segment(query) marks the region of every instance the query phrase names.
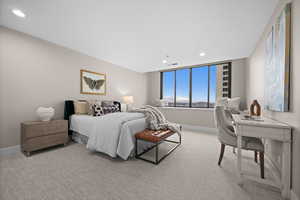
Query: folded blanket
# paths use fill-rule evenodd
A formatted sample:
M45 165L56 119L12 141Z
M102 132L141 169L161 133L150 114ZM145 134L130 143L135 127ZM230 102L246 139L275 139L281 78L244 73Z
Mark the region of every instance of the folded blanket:
M131 112L138 112L143 113L147 116L147 120L149 125L149 129L154 130L164 130L169 129L181 135L180 125L178 124L172 123L166 120L166 119L162 113L156 108L152 106L148 105L146 105L146 106L132 110Z

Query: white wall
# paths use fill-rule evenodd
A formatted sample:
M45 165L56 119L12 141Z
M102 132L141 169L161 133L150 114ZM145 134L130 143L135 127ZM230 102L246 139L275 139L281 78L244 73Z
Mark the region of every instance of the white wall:
M241 106L240 104L241 109L245 109L247 107L246 100L246 81L245 83L246 75L246 59L238 59L240 60L236 60L232 61L232 88L231 92L232 92L231 96L234 97L241 97Z
M213 128L214 124L213 109L199 108L201 109L195 108L161 108L162 112L166 115L166 117L169 121L181 123L183 124L194 125ZM241 107L242 109L246 108L246 99L245 94L246 94L245 90L246 84L245 86L246 59L241 59L237 60L232 60L232 97L241 97ZM148 104L152 105L156 105L160 97L160 72L147 72L148 92Z
M168 120L175 123L190 125L212 128L214 128L215 127L214 122L214 116L213 109L205 108L197 109L199 108L159 108Z
M292 170L292 186L295 193L300 197L300 147L300 81L299 77L300 73L300 1L296 0L292 4L292 42L291 65L291 69L290 78L291 82L290 95L290 112L277 112L263 111L264 114L280 121L286 122L294 127L293 134L293 147L292 151L293 155ZM287 1L280 1L275 12L274 13L272 18L266 28L265 31L257 45L255 50L247 60L247 76L246 78L247 82L246 86L247 90L247 97L248 105L253 99L257 99L263 106L264 100L264 68L266 56L265 51L265 41L268 33L271 29L271 26ZM279 154L281 147L279 143L268 141L267 149L266 153L270 155L272 159L277 165L280 169L281 161Z
M90 57L60 46L38 39L32 37L28 35L5 28L0 26L0 128L0 148L19 144L20 132L20 122L36 119L35 110L40 106L54 106L56 113L55 118L63 118L64 100L71 99L101 99L122 100L122 96L127 95L133 95L135 103L138 106L146 103L146 75L128 70L110 63ZM107 77L107 93L105 96L93 95L80 95L80 69L86 69L97 72L106 73Z

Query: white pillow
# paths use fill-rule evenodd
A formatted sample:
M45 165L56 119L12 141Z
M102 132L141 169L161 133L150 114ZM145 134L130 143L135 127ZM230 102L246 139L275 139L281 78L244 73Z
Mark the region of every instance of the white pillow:
M127 110L127 104L122 103L121 106L121 112L126 112Z
M240 104L240 97L233 97L235 98L228 99L228 108L231 109L236 110L234 111L239 111L240 109L239 110Z

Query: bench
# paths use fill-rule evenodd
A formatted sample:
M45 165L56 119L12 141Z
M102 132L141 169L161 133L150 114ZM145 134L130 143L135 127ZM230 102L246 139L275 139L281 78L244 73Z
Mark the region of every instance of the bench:
M181 143L181 137L179 134L179 141L168 140L169 137L175 134L175 132L170 130L162 130L156 131L147 129L143 131L135 134L136 141L135 156L138 159L140 159L157 165L178 147ZM158 157L159 145L164 142L166 142L175 143L176 145L163 156L159 159ZM153 143L153 144L154 145L140 153L138 151L138 141L140 140ZM142 155L148 152L153 149L154 147L155 149L155 161L149 160L142 157Z

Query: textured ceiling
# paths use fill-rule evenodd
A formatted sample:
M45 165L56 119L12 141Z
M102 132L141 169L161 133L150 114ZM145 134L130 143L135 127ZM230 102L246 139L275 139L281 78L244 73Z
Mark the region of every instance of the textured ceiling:
M279 0L130 0L124 1L118 0L0 0L0 21L1 25L26 33L37 37L78 51L91 56L140 72L145 72L170 68L167 64L162 63L167 54L169 63L178 62L179 66L190 65L247 57L253 50L278 1ZM28 16L24 19L18 18L10 10L14 8L21 9ZM205 57L198 56L202 52L206 53Z

